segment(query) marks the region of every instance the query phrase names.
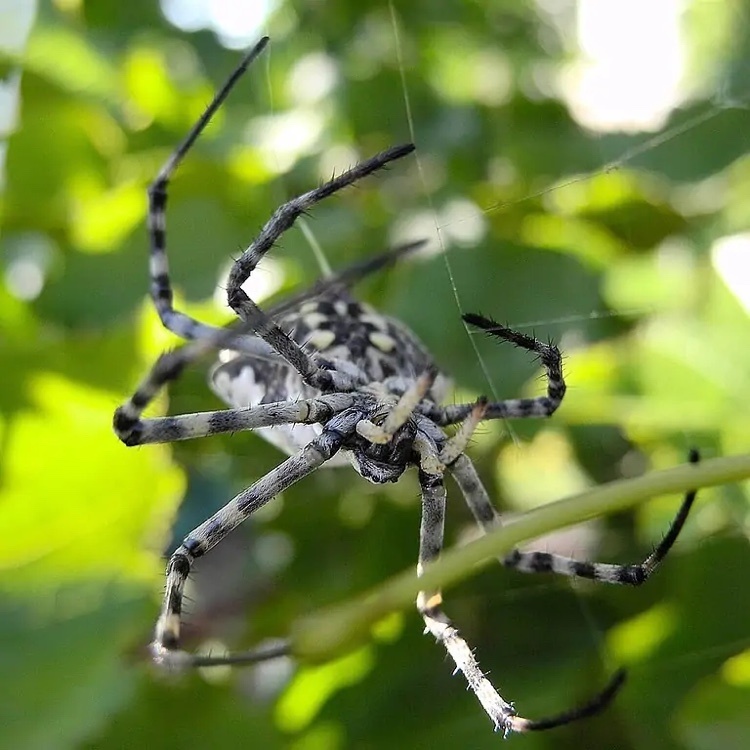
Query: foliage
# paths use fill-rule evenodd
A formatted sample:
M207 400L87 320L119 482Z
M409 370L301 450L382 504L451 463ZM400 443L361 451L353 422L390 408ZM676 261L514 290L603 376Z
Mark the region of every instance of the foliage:
M708 458L747 451L750 366L747 265L722 273L727 248L750 224L750 85L744 58L750 17L741 3L691 2L684 15L693 93L657 133L597 134L578 125L557 84L576 58L570 17L547 2L279 2L265 27L272 38L270 53L247 75L178 174L170 194L168 244L182 305L200 318L219 323L230 318L216 289L220 274L276 206L359 157L414 137L418 156L317 208L307 224L333 268L362 259L406 237L431 236L437 249L361 285L360 296L410 324L456 381L455 400L535 392L535 366L520 352L467 335L460 312L483 312L561 343L570 387L565 404L549 423L488 424L470 450L497 504L506 511L522 511L611 480L681 463L693 444ZM111 415L159 352L173 345L147 302L146 185L237 60L209 31L180 32L145 0L59 0L40 5L23 55L7 46L2 68L6 84L21 69L18 124L7 140L3 178L0 310L0 434L3 446L0 490L0 748L234 747L250 742L263 748L494 747L499 740L410 609L374 625L370 641L333 662L200 673L175 682L158 678L146 664L145 648L158 607L164 553L182 535L280 460L256 435L234 435L172 446L125 449L110 432ZM674 555L655 579L639 591L582 585L488 568L450 590L446 604L505 696L531 717L555 712L591 694L616 665L630 668L628 687L604 716L545 735L511 740L533 748L732 749L750 743L750 615L747 486L731 485L704 491ZM192 583L188 646L244 646L285 633L305 613L352 598L415 564L419 527L415 478L387 487L369 486L349 471L320 472L292 489L202 562ZM672 496L537 541L536 547L609 560L637 560L666 527L679 499ZM305 232L293 229L257 276L280 293L321 275ZM178 414L220 407L205 385L206 364L185 376L157 406ZM450 485L450 544L466 539L473 526ZM3 25L29 8L4 11Z

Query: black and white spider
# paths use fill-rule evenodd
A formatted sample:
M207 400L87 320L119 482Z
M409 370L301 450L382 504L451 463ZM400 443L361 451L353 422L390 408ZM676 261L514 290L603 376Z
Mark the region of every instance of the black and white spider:
M415 150L411 144L394 147L360 163L321 186L278 207L245 252L234 262L227 284L228 303L240 318L240 324L226 329L209 327L174 309L166 255L165 212L170 177L239 78L268 44L265 37L248 53L149 187L149 210L151 295L164 327L191 342L160 357L130 399L115 412L113 429L126 446L170 442L244 430L255 430L290 454L289 458L238 495L187 536L168 562L165 596L151 649L156 662L169 668L248 663L288 652L286 646L221 657L191 655L179 649L184 585L194 563L269 500L322 466L350 462L361 476L374 483L395 482L408 467L417 467L422 499L418 573L441 553L446 500L444 473L452 474L481 530L490 530L500 520L464 448L481 420L551 416L566 393L559 349L477 315L464 315L465 322L537 355L546 372L547 393L539 397L446 406L439 405L448 383L416 336L406 326L354 300L347 290L356 280L392 262L415 246L406 246L345 270L265 313L241 288L265 254L298 217L316 203ZM503 733L551 728L593 714L607 705L624 681L621 671L587 704L545 720L522 719L483 674L470 647L444 613L439 591L420 593L416 604L428 631L444 646L495 726ZM646 580L669 551L685 521L696 493L690 492L660 546L639 565L619 565L583 562L547 553L514 551L500 562L523 572L548 572L618 584L639 585ZM161 389L201 355L220 349L220 362L211 373L212 388L231 408L220 411L143 419L143 410ZM442 428L458 424L458 430L449 438Z

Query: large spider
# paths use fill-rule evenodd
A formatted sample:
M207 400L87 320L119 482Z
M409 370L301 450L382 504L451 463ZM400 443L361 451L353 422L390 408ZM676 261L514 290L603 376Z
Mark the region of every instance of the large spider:
M239 326L221 329L205 325L174 309L166 255L165 216L168 183L173 173L242 74L268 44L263 37L244 58L183 141L171 155L148 190L149 210L151 295L164 327L192 342L160 357L130 399L114 412L114 431L127 446L170 442L255 428L291 456L225 505L184 539L167 564L165 596L151 648L155 662L168 668L247 663L289 652L287 646L219 657L191 655L179 649L184 585L194 562L273 497L322 466L350 462L361 476L374 483L394 482L412 465L418 472L422 502L418 571L441 554L446 500L444 472L452 474L480 528L487 531L500 520L464 448L481 420L551 416L566 393L559 349L478 315L464 315L465 322L537 355L546 372L547 391L545 396L446 406L439 405L449 381L438 372L429 353L408 327L354 300L347 290L356 280L392 262L416 245L404 246L337 274L265 313L241 288L270 247L314 204L415 150L412 143L390 148L279 207L231 268L227 285L228 303L240 318ZM471 649L443 611L439 591L421 592L416 603L427 629L446 649L496 728L503 732L547 729L593 714L606 706L623 683L624 673L617 672L606 687L585 705L544 720L528 720L517 715L512 704L502 698L481 670ZM577 561L549 553L513 551L500 562L523 572L548 572L612 583L638 585L646 580L669 551L684 523L696 493L689 492L662 543L641 564L619 565ZM222 357L210 376L213 390L232 407L224 410L157 418L142 418L143 410L160 389L204 353L219 349ZM448 425L460 425L451 438L442 429Z

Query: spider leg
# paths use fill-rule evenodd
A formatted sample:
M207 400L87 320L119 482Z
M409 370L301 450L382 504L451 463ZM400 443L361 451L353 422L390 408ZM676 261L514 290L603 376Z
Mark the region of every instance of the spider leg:
M696 496L696 491L689 491L686 495L666 534L659 545L643 562L635 564L614 564L580 561L560 555L544 552L528 552L513 550L501 560L502 565L527 573L553 573L569 577L589 579L609 583L637 586L645 582L654 572L669 552L683 527ZM480 528L486 533L502 523L500 516L494 507L470 459L462 454L449 468ZM690 451L690 462L695 464L699 459L698 451Z
M444 647L454 661L457 671L462 672L468 684L492 722L496 730L506 735L511 731L522 732L554 728L592 715L604 709L610 702L624 682L624 671L617 672L604 689L583 705L553 717L537 720L530 720L517 715L513 704L503 699L483 672L471 648L442 609L442 595L438 592L420 592L417 599L417 607L424 620L427 632L431 633ZM443 546L446 497L442 473L431 474L420 469L419 474L422 502L422 514L420 532L418 575L422 575L425 565L438 558ZM437 455L437 446L433 443L432 449Z
M242 333L242 327L224 329L213 329L205 337L160 355L128 401L116 409L113 419L113 429L120 439L126 442L137 432L142 412L166 384L177 379L187 366L212 350L233 345L238 333Z
M226 663L227 657L196 657L179 651L180 621L185 583L195 560L205 554L257 510L281 492L318 468L338 451L347 437L352 433L362 413L353 408L334 416L325 426L322 433L295 455L286 460L247 489L241 492L221 509L190 533L171 557L166 571L166 588L161 613L156 625L154 641L151 646L154 661L168 668L180 668L198 665Z
M125 430L116 430L119 438L128 446L156 443L166 443L287 424L306 424L325 423L336 414L352 406L354 402L352 394L334 393L294 402L275 402L246 408L228 409L146 419L140 418Z
M148 189L149 208L148 213L148 227L150 238L150 262L151 296L162 323L167 329L188 340L208 338L219 329L204 324L181 312L174 309L166 246L166 215L167 189L172 176L192 146L242 75L265 48L269 37L263 37L243 58L240 63L214 97L204 112L166 162ZM268 352L268 347L254 337L244 336L234 341L234 347L252 353Z
M317 203L344 188L383 168L390 162L408 155L415 149L413 143L393 147L356 165L319 187L289 201L276 210L247 249L234 263L227 282L227 295L228 303L241 319L249 323L255 333L290 364L303 378L307 384L323 391L334 390L350 390L357 384L352 377L331 369L324 369L280 328L269 315L261 310L243 290L242 286L265 254L282 235L286 231L292 227L297 217L308 211Z
M488 403L484 419L547 417L551 416L559 406L564 396L566 388L562 371L562 358L559 349L553 343L546 344L534 338L510 329L482 316L470 313L462 316L465 322L485 330L488 334L512 343L521 348L536 353L545 369L548 384L546 395L532 398L509 399ZM473 409L473 404L443 406L429 406L422 412L443 426L461 421Z
M506 733L510 730L515 711L512 704L501 697L481 670L472 650L443 611L441 593L435 592L420 592L417 598L417 608L423 618L426 630L444 647L455 663L456 669L462 672L469 686L490 718L495 728ZM419 474L422 502L422 507L417 572L421 577L425 565L438 558L443 546L446 496L442 473L430 474L420 469Z
M143 411L167 383L177 379L187 366L208 352L218 348L229 347L234 348L237 337L243 335L242 326L232 328L211 330L208 336L161 355L155 362L130 399L116 409L113 420L113 428L120 440L129 446L168 442L291 423L324 423L335 414L353 405L353 400L350 394L329 394L296 402L277 402L244 409L231 409L146 419L141 418Z
M161 432L169 432L170 417L159 420L142 420L141 415L146 407L166 384L177 379L186 367L210 351L223 348L236 348L238 339L246 338L246 325L236 325L228 328L215 328L208 332L205 337L195 340L172 351L163 353L154 363L146 376L137 387L131 398L115 410L113 421L114 431L122 441L129 445L134 445L146 442L164 442L158 436L160 432L159 421L165 427ZM183 439L189 437L198 437L200 433L199 419L195 417L193 426L187 428L186 433L183 437L172 437L169 439ZM177 433L186 421L178 419ZM202 434L214 434L212 431ZM152 439L146 439L150 433Z
M234 666L254 664L291 655L291 643L285 639L277 639L269 643L265 643L253 649L243 652L218 655L197 655L184 654L175 661L182 659L180 666L201 667L206 667L228 665ZM171 652L174 654L179 652Z

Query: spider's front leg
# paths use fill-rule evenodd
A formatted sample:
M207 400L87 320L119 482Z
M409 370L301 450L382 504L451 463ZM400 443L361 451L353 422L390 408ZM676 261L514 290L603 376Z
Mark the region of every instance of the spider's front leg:
M389 163L410 154L415 148L412 143L393 147L358 164L317 188L292 199L276 210L247 249L234 263L227 282L227 294L228 304L242 320L250 324L255 334L286 360L302 377L307 384L324 392L335 390L351 390L360 383L345 373L323 367L286 333L279 326L270 316L261 310L245 292L242 287L265 254L282 235L286 231L291 228L298 217L309 210L317 203L344 188L383 168Z
M190 340L208 340L217 335L221 336L221 329L202 323L174 308L172 287L167 254L167 233L166 210L169 183L183 160L238 81L266 47L269 41L268 37L264 37L249 50L206 108L201 116L164 164L148 189L148 226L150 241L149 271L151 280L150 291L155 308L164 327L181 337ZM250 353L268 354L267 345L252 336L236 336L233 342L234 348Z
M238 495L186 537L171 557L166 571L166 588L161 613L156 626L154 640L151 647L155 662L167 668L175 669L226 663L240 663L257 660L257 652L223 657L199 657L179 650L181 614L185 583L196 559L204 555L247 518L278 494L318 468L335 454L354 431L356 425L363 415L358 409L347 409L327 422L322 433L299 452L285 461ZM280 655L275 651L263 658Z

